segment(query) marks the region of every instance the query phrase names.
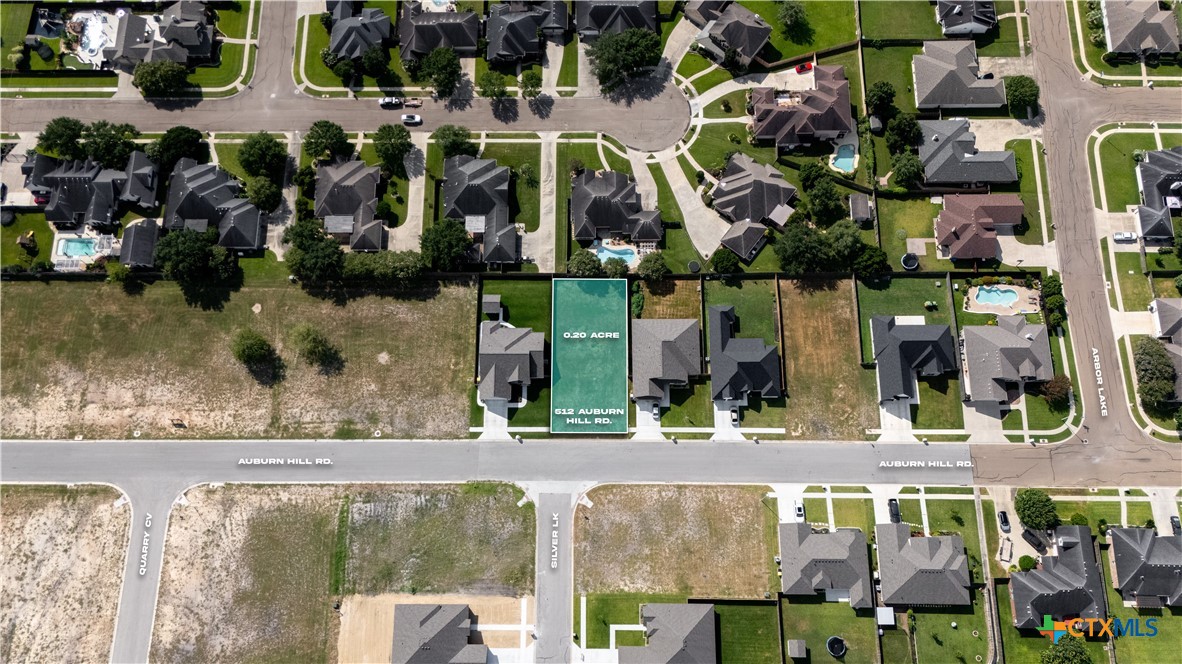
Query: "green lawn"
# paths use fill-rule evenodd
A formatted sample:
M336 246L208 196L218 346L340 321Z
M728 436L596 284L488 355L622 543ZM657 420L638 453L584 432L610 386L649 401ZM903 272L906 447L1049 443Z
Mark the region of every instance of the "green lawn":
M705 298L707 308L716 305L734 305L737 320L736 336L747 338L762 338L768 345L779 346L775 325L776 305L773 282L765 280L751 280L733 279L725 283L721 281L710 281L706 283ZM709 332L708 320L705 332L708 339Z
M239 258L238 263L243 272L244 283L251 286L262 285L274 285L281 284L287 280L289 272L285 264L278 261L276 254L268 249L262 257Z
M235 2L226 3L216 9L217 17L216 24L218 31L227 37L241 39L246 37L246 29L248 22L249 14L253 8L251 0L239 0ZM258 20L256 15L256 30Z
M72 76L64 72L61 76L53 77L10 75L6 74L0 77L0 85L13 88L26 87L55 88L95 88L116 87L118 83L117 76L113 73L109 75L102 75ZM69 93L48 93L43 96L83 96L87 93L67 92ZM36 96L24 91L23 95L27 97ZM112 93L101 93L97 92L94 94L108 96Z
M923 522L922 517L922 510L919 499L899 499L898 503L900 511L901 522L913 525L921 529Z
M549 281L503 280L488 278L483 280L482 292L486 295L501 295L503 309L506 321L518 328L526 327L543 333L549 341L551 322L551 286Z
M560 87L577 87L579 75L578 68L578 54L580 46L577 35L564 45L563 56L558 74L557 85Z
M872 361L872 350L870 334L870 318L877 315L923 315L928 324L951 324L951 316L948 310L948 286L946 280L939 278L894 278L887 281L880 281L870 284L858 282L858 294L863 343L863 356L866 361ZM924 308L924 301L935 301L939 306L930 312Z
M999 20L995 28L982 35L975 37L979 57L1015 57L1020 55L1017 28L1017 19L1012 17ZM996 15L1000 16L1014 12L1014 0L999 0L995 5Z
M1105 193L1105 209L1110 212L1122 212L1130 205L1140 204L1140 197L1137 187L1135 170L1134 151L1138 149L1156 150L1156 143L1153 135L1146 133L1116 133L1105 137L1101 142L1099 150L1101 162L1099 166L1103 176Z
M217 88L226 86L235 82L241 73L243 60L245 56L245 44L222 43L220 47L220 61L217 67L198 67L193 70L188 79L191 84L205 88Z
M517 223L523 223L527 232L536 232L540 224L540 185L531 187L520 174L522 167L528 164L533 170L537 179L541 178L541 143L512 143L490 142L485 145L481 158L497 160L498 165L510 167L514 175L512 179L512 195L510 202L512 219Z
M747 91L744 89L731 92L712 102L703 109L703 113L706 118L726 118L741 119L746 115ZM724 110L724 102L729 105L729 111Z
M995 187L994 190L999 192L1008 191L1019 194L1023 202L1025 210L1023 223L1015 229L1017 239L1024 244L1040 245L1044 243L1041 220L1039 213L1041 205L1038 195L1038 184L1033 162L1034 154L1031 141L1026 139L1008 141L1005 148L1014 152L1020 179L1018 183L1001 187Z
M580 645L585 648L607 648L610 641L610 625L640 625L640 605L648 603L685 603L687 596L632 593L589 593L587 597L587 634L579 634ZM617 632L617 645L643 645L643 634L639 632L633 633ZM578 634L580 627L580 598L575 596L574 631Z
M1130 527L1139 526L1143 526L1153 518L1151 505L1147 502L1136 502L1130 501L1126 503L1126 510L1127 514L1126 521L1126 525ZM1168 524L1163 524L1161 528L1169 528Z
M394 227L403 222L407 218L409 190L409 184L406 179L383 176L379 189L379 194L391 207L395 215ZM358 155L360 159L372 166L380 166L380 160L372 143L364 143ZM380 191L384 185L385 191Z
M0 227L0 266L19 264L27 268L35 261L40 260L48 261L52 252L53 232L47 223L43 213L18 213L13 225ZM31 254L17 244L17 239L29 231L33 231L37 250Z
M444 165L444 159L442 151L435 142L428 144L425 157L425 167L426 175L424 201L424 211L423 218L424 228L431 227L442 213L442 189Z
M718 641L721 646L719 662L741 662L745 664L781 664L777 607L773 604L720 604L715 604L719 632Z
M764 18L773 28L769 41L759 55L769 63L853 41L856 37L855 12L853 0L804 3L806 19L805 24L786 34L777 18L778 6L773 2L745 0L741 3Z
M1055 503L1057 512L1060 518L1064 523L1068 522L1073 514L1078 513L1082 514L1088 518L1088 524L1091 528L1093 535L1099 537L1098 523L1103 518L1109 525L1116 526L1122 523L1120 503L1116 501L1078 501L1067 498L1062 498L1052 495Z
M882 246L892 264L898 265L897 261L907 252L907 238L934 238L934 220L941 210L941 206L931 203L925 198L903 199L879 196L877 210ZM929 262L935 263L934 242L926 245ZM921 265L926 269L933 269L938 267L934 265Z
M996 525L997 511L993 500L982 500L983 517L985 525L986 549L983 553L983 557L987 559L991 569L991 573L994 578L1005 577L1008 573L997 560L995 556L999 550L999 531Z
M1054 410L1041 395L1028 391L1025 398L1027 417L1027 424L1031 430L1052 430L1061 427L1069 412L1068 409ZM1057 355L1059 351L1056 340L1052 340L1052 352Z
M670 391L670 407L662 412L661 421L663 426L670 427L714 427L713 408L709 381L703 378L691 381L688 388L675 388Z
M928 500L927 505L930 530L934 533L959 533L962 537L969 560L969 567L975 583L982 583L984 579L981 567L982 556L977 525L975 501L971 500Z
M922 46L887 46L880 48L865 48L863 52L867 88L879 81L890 82L896 91L895 106L901 111L907 113L916 113L916 108L913 88L912 57L922 53ZM913 4L912 0L906 2L889 3L890 11L904 11ZM866 8L886 3L874 2L862 2L863 24L866 25ZM925 1L919 0L924 10L934 16L934 10ZM898 26L915 24L899 21ZM935 25L934 18L929 18L930 22ZM904 35L893 35L900 38Z
M733 79L730 72L720 67L718 67L710 71L693 80L691 84L699 95L716 86Z
M942 39L942 32L936 20L933 6L925 0L860 0L859 7L863 34L868 39Z
M1125 311L1146 311L1153 297L1149 283L1149 278L1141 272L1140 254L1136 252L1116 252L1115 259L1117 278Z
M858 528L869 537L873 534L875 522L873 504L872 500L860 499L835 499L833 501L834 518L836 527L841 528Z
M845 664L872 664L878 662L876 644L877 632L872 610L855 612L848 603L834 602L825 602L822 596L808 597L808 596L781 599L782 629L785 640L804 639L808 650L808 657L802 661L820 664L834 661L825 650L825 642L831 636L839 636L845 640L849 651L841 661Z
M219 143L214 143L214 149L218 158L218 163L219 167L240 179L246 178L247 174L239 162L238 155L242 147L242 143Z
M857 50L853 49L844 53L825 56L819 59L819 64L828 65L840 65L844 67L845 77L849 80L850 100L854 110L854 117L857 118L862 115L861 68Z
M714 63L706 58L696 53L691 52L687 52L680 62L677 68L676 73L684 78L689 78L698 73L711 67Z
M986 658L988 653L988 643L982 591L974 589L971 594L973 603L967 607L915 608L915 641L918 661L922 664L965 661L974 662L976 657ZM954 621L957 627L952 627Z
M741 152L750 156L763 163L775 164L776 160L775 148L756 146L748 142L746 126L741 122L733 123L717 123L704 125L689 150L695 160L704 170L715 171L723 168L730 154Z
M943 376L919 379L917 395L920 404L911 406L912 420L916 429L958 429L963 427L963 410L959 386L959 377L953 373Z
M901 627L894 629L885 629L880 639L881 648L884 662L891 663L900 662L904 663L912 661L912 656L909 636L906 630L902 626L903 617L896 617Z
M649 169L656 183L658 196L658 206L661 212L665 233L661 246L667 264L674 273L688 273L688 263L695 260L701 266L705 263L694 247L684 226L684 217L662 168L659 164L650 164ZM605 155L611 152L605 149Z
M34 3L16 2L5 2L0 5L0 46L6 54L14 47L22 44L30 26L34 7Z

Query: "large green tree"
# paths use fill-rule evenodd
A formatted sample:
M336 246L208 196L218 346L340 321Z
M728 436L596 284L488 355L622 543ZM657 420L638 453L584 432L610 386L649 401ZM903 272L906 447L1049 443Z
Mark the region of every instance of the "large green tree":
M301 245L294 245L287 251L285 260L292 275L308 286L321 287L336 283L341 279L344 270L345 256L338 242L330 237L322 235L315 240Z
M286 167L288 156L288 150L282 143L265 130L249 135L242 145L238 154L238 160L243 169L251 176L265 176L275 179L281 178Z
M108 168L125 168L130 154L138 148L133 140L141 135L133 125L125 123L117 124L101 120L90 124L83 129L82 136L88 157Z
M451 124L447 124L438 128L433 135L436 144L441 150L445 158L464 154L476 156L479 147L471 141L471 132L465 127Z
M47 154L65 159L80 159L85 157L85 149L81 142L85 125L77 119L62 116L50 120L38 135L38 149Z
M159 240L155 248L154 261L162 270L165 276L176 282L188 303L206 305L217 299L219 291L224 290L239 273L235 260L223 247L217 246L217 229L210 229L204 233L186 229L170 232Z
M149 62L141 62L136 65L133 71L133 85L138 88L144 97L167 97L172 96L188 87L188 69L181 63L165 60Z
M462 71L458 55L450 47L440 47L433 50L421 60L418 66L419 77L426 79L439 97L449 97L454 93L462 77Z
M1040 89L1034 79L1028 76L1020 75L1005 77L1005 89L1008 109L1013 116L1020 119L1027 119L1027 108L1037 115L1039 105Z
M183 158L188 158L200 161L208 155L208 148L204 142L203 134L198 130L185 126L174 126L169 129L155 141L148 145L145 151L148 155L158 166L162 174L170 174L177 161Z
M1094 664L1094 661L1084 645L1083 641L1068 634L1064 634L1059 638L1058 642L1053 644L1040 654L1040 664Z
M605 272L603 264L596 255L588 251L576 250L567 261L567 272L573 276L586 278L599 277L604 276Z
M819 180L808 194L808 207L812 218L818 225L829 226L846 215L846 211L842 195L838 191L832 179L827 177Z
M494 99L501 99L507 97L508 94L504 76L498 72L493 70L489 70L481 74L477 82L479 93L483 97Z
M270 179L264 176L255 176L247 179L246 186L247 198L258 208L267 214L277 209L282 202L282 190Z
M630 28L619 33L602 35L587 50L592 66L592 71L604 93L612 92L629 78L643 69L656 66L660 61L662 50L660 35L653 31L640 28Z
M541 73L534 69L531 69L524 72L521 77L520 90L522 97L529 99L537 98L541 93L542 84L543 82Z
M1055 505L1047 493L1038 489L1020 489L1017 493L1014 504L1015 510L1021 522L1031 529L1044 530L1058 525L1060 521Z
M893 108L896 92L892 84L886 81L878 81L870 86L867 91L866 103L870 112L876 114L884 115Z
M313 123L304 137L304 150L315 159L319 160L351 156L354 147L349 143L347 135L341 126L328 120L320 120Z
M831 250L825 237L814 228L802 223L789 223L776 240L774 250L779 260L781 269L787 276L795 278L809 273L821 271L828 268L831 260Z
M885 139L889 150L892 154L900 153L910 148L916 148L922 142L922 131L915 116L911 114L899 114L889 120L886 125Z
M379 45L374 45L365 51L361 58L361 69L367 75L376 78L381 76L388 71L389 59L389 54L386 48Z
M725 247L719 247L715 251L710 260L711 269L718 274L733 274L739 272L741 268L741 262L738 256L732 251Z
M1143 337L1137 341L1134 347L1134 365L1138 382L1138 395L1147 410L1159 410L1173 397L1176 371L1163 342L1151 337Z
M922 183L924 175L924 167L918 156L910 150L893 155L891 161L892 169L896 184L905 187L911 187Z
M456 269L463 261L464 257L471 246L472 241L462 223L453 219L443 219L422 232L420 239L420 246L423 259L433 270L448 271Z
M646 254L642 257L637 267L637 274L642 278L649 281L657 281L665 278L669 275L671 271L662 252L658 251L654 251Z
M386 171L400 177L406 177L406 172L404 160L414 147L409 130L403 125L384 124L379 126L374 136L374 148Z

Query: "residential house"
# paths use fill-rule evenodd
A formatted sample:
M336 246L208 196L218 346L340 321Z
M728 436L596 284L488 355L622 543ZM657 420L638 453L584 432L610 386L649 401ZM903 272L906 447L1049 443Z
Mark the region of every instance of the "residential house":
M703 374L699 325L697 319L638 319L632 321L631 331L633 396L637 399L657 399L662 406L669 406L669 394L671 389L688 387L690 379Z
M1182 214L1182 146L1169 149L1147 152L1135 168L1141 202L1136 211L1140 233L1147 241L1174 242L1174 217Z
M640 607L641 622L644 626L645 646L621 646L617 648L619 664L715 664L718 660L716 621L713 604L688 603L684 604L645 604Z
M713 305L708 310L709 345L708 350L713 400L737 401L745 405L751 395L773 400L782 396L781 366L776 346L766 344L763 339L734 337L738 320L733 305Z
M925 180L929 185L953 185L976 186L988 184L1017 182L1018 178L1014 154L1010 151L977 151L976 140L967 119L946 120L920 120L919 124L923 135L923 142L919 148L918 155L924 166Z
M157 200L158 178L157 167L145 153L136 150L129 156L127 164L123 169L106 169L92 160L60 161L41 154L25 161L21 169L26 178L26 186L37 199L48 199L45 209L46 221L58 229L73 229L83 226L108 228L118 223L118 212L129 204L145 211L155 207Z
M809 145L816 141L836 140L855 128L850 102L849 83L846 79L843 66L820 65L813 67L816 89L799 91L778 91L769 87L753 88L750 100L753 108L753 136L756 141L772 143L780 150L786 150L798 145Z
M151 268L155 266L154 253L160 229L156 219L141 219L130 223L125 227L122 238L119 259L122 264L131 268Z
M575 28L583 42L594 42L600 35L621 33L629 29L638 28L659 32L657 21L657 2L653 0L585 0L575 3Z
M1087 526L1060 526L1055 530L1054 553L1042 556L1040 568L1025 572L1012 572L1010 578L1010 592L1014 627L1021 629L1040 629L1047 615L1057 622L1068 618L1103 619L1107 617L1106 601L1100 568L1097 563L1090 530Z
M1002 227L1011 229L1022 222L1024 211L1023 203L1017 194L951 194L943 197L944 205L935 222L936 244L941 255L955 260L991 260L999 258L1001 250L997 235L997 228Z
M129 11L119 18L113 43L103 50L103 58L113 66L129 71L141 62L172 61L191 67L212 61L215 50L215 28L210 22L205 3L192 0L182 0L166 7L161 13L158 21L148 16L134 14Z
M491 62L515 62L540 59L545 51L544 39L548 37L560 38L564 34L568 19L566 2L550 0L545 2L525 2L519 1L492 5L486 24L486 59Z
M976 47L973 41L962 40L924 41L923 52L912 57L912 68L916 106L919 110L966 108L997 108L1006 104L1004 80L980 73Z
M1182 298L1157 298L1151 303L1150 308L1153 314L1154 336L1163 341L1166 350L1176 370L1176 377L1174 385L1174 399L1182 399Z
M848 601L853 609L869 609L875 604L871 583L866 536L860 529L841 528L831 532L814 532L808 523L779 523L779 537L781 564L781 591L783 595L813 596L823 592L827 601Z
M326 0L326 12L330 14L333 23L335 23L358 14L361 9L363 3L359 0Z
M762 17L736 2L729 4L718 16L705 24L695 39L696 43L719 62L729 65L728 56L740 67L747 67L769 41L772 29Z
M877 367L877 382L880 403L892 400L908 400L914 402L917 397L916 376L933 377L956 371L958 367L956 346L949 325L931 325L909 322L906 317L874 316L871 320L871 338L874 357Z
M876 542L878 550L882 602L889 606L966 606L972 603L970 591L972 581L968 567L963 540L960 535L942 536L912 537L908 524L877 524L876 529Z
M1008 389L1010 385L1049 381L1055 376L1048 331L1046 325L1029 323L1023 315L997 316L997 325L965 326L962 331L964 366L970 402L1009 403Z
M947 37L965 35L978 35L987 32L995 27L998 21L995 4L992 0L936 0L936 19L942 29L943 35Z
M609 171L594 172L587 168L573 178L570 215L574 230L574 238L579 241L589 241L602 238L627 237L637 242L656 244L663 238L663 229L659 210L642 210L640 193L629 176L619 172Z
M750 264L755 258L767 240L767 227L760 224L744 220L732 223L720 240L721 245L735 253L744 263Z
M797 189L784 179L784 174L774 167L757 162L751 156L736 152L729 160L721 178L711 192L714 209L731 223L744 221L762 224L779 229L783 227L794 211L790 203L797 196Z
M240 251L256 251L263 248L266 236L266 224L260 211L243 197L243 188L239 182L225 171L212 164L200 164L188 157L178 160L170 177L169 192L164 211L163 229L170 232L185 229L204 232L210 227L218 230L218 244L226 249Z
M350 16L334 23L330 34L329 51L340 58L359 59L371 48L387 48L392 35L392 21L381 8L362 8L359 14Z
M1142 58L1164 54L1179 54L1180 47L1178 20L1173 9L1165 7L1157 0L1101 0L1101 8L1104 20L1106 45L1109 52L1135 55Z
M691 23L699 28L703 28L710 22L718 18L731 2L731 0L690 0L683 5L683 14Z
M873 224L873 217L871 209L872 205L870 197L866 194L860 193L852 193L848 198L848 205L850 212L851 219L860 225Z
M425 56L435 49L442 47L450 48L463 58L477 55L480 35L480 17L471 11L449 12L423 11L422 2L412 0L404 3L399 26L400 54L403 61L415 61Z
M379 251L386 248L386 233L381 219L375 217L377 201L376 192L380 177L380 168L368 166L364 161L354 159L319 165L317 169L317 179L314 204L314 215L324 220L326 232L341 241L346 242L352 251L363 252Z
M439 604L396 604L394 612L392 658L393 664L486 664L490 651L485 644L473 641L472 630L473 621L469 606L464 604L443 605Z
M506 166L498 166L495 160L475 158L469 155L459 155L445 160L443 192L445 217L462 221L466 228L481 245L481 259L489 264L515 263L521 260L520 242L516 227L509 218L509 201L510 169Z
M511 405L517 405L526 399L529 386L536 380L543 380L546 376L545 335L541 332L536 332L529 328L515 328L498 319L481 322L478 349L478 397L481 403L493 401L504 401Z
M1158 535L1154 530L1147 528L1108 528L1110 570L1114 588L1120 591L1123 601L1134 605L1139 609L1157 609L1182 606L1182 535Z

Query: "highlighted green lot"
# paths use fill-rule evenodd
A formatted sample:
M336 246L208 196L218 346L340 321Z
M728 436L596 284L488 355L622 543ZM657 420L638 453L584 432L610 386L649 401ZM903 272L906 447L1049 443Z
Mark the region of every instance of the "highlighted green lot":
M627 375L629 310L627 281L623 279L556 279L552 282L553 326L551 337L552 355L551 432L568 434L587 433L596 434L627 433L629 404Z

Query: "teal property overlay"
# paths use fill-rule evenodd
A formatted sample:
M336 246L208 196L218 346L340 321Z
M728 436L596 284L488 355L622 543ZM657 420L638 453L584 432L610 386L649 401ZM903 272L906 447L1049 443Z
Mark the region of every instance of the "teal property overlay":
M551 432L563 434L623 434L628 432L628 380L627 376L629 307L627 279L554 279L552 283Z

